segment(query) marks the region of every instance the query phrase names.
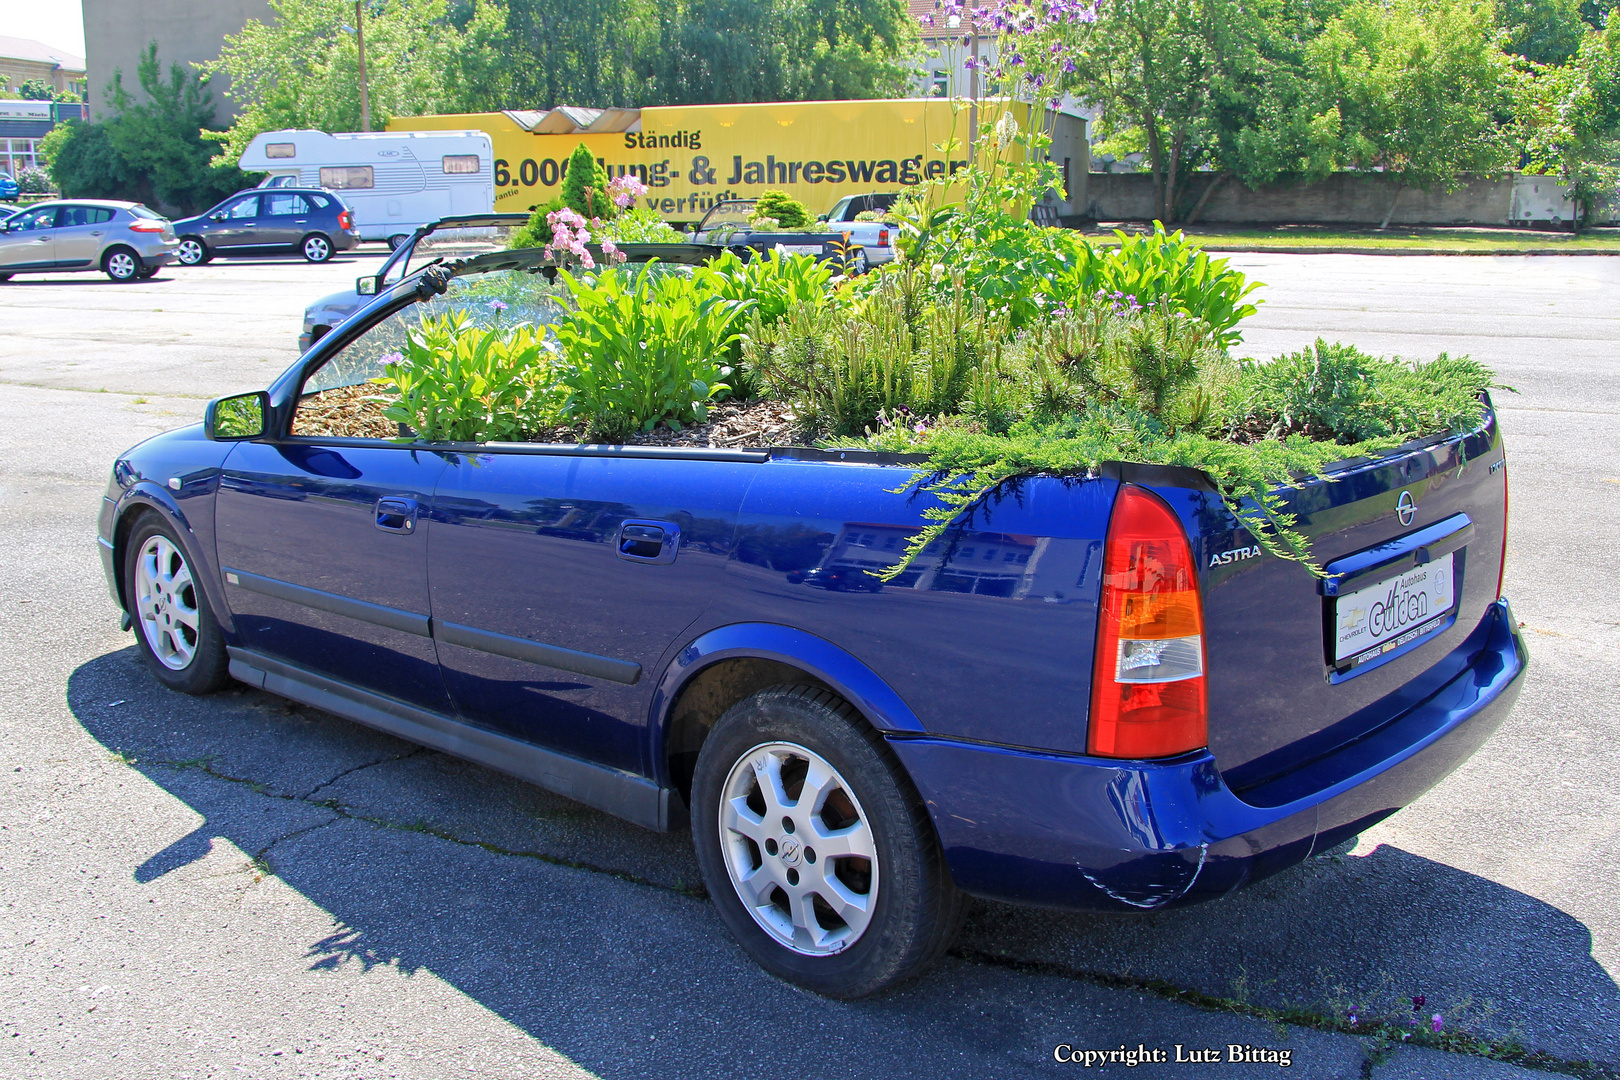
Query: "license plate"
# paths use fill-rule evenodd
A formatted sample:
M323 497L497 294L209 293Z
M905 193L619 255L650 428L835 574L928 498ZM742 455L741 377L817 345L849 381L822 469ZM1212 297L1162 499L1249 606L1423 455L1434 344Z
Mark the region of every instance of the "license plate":
M820 255L823 250L823 244L790 244L778 243L775 247L779 251L785 254L798 255Z
M1421 637L1445 624L1454 605L1454 553L1336 599L1334 615L1335 634L1333 651L1335 666L1362 664Z

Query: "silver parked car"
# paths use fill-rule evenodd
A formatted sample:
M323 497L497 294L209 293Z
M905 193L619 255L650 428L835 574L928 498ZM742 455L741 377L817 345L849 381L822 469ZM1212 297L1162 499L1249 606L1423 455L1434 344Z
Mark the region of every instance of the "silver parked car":
M147 278L174 259L178 243L171 222L138 203L108 200L58 200L35 205L0 222L0 283L19 273L52 273L101 270L117 283Z

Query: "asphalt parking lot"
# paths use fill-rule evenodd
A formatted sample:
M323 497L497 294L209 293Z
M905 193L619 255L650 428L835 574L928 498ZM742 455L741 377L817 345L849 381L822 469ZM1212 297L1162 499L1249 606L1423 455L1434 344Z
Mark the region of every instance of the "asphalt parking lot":
M1513 499L1506 589L1530 638L1533 664L1517 711L1482 751L1426 796L1358 841L1218 904L1123 919L977 905L955 956L907 989L850 1005L825 1001L773 981L747 961L701 898L686 835L656 836L490 772L245 688L198 700L166 692L145 674L106 594L93 541L96 506L115 454L147 435L196 420L207 397L263 386L293 359L302 306L382 260L377 246L318 267L287 259L221 261L118 287L97 274L19 279L0 287L0 734L0 1077L602 1077L767 1075L974 1077L1054 1074L1053 1047L1254 1045L1293 1050L1287 1075L1391 1078L1531 1075L1481 1057L1402 1047L1371 1060L1366 1038L1242 1016L1242 1004L1298 1009L1303 1019L1406 1010L1415 994L1450 1025L1566 1063L1620 1061L1620 620L1607 590L1619 579L1620 259L1253 255L1232 260L1268 285L1244 347L1256 356L1302 347L1319 335L1406 357L1469 352L1499 370ZM1224 1065L1218 1076L1276 1075L1273 1065ZM1197 1066L1131 1069L1180 1075Z

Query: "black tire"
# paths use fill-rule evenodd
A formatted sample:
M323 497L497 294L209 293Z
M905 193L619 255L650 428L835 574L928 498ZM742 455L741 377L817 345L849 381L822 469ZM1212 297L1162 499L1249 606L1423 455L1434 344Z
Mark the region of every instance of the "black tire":
M307 262L318 264L328 262L336 251L330 238L320 233L313 233L306 236L300 241L299 250Z
M133 249L123 246L118 246L110 249L103 255L101 268L113 282L128 283L139 279L145 264Z
M212 252L201 237L190 235L180 237L179 246L176 253L179 263L188 266L195 266L207 264L214 257Z
M924 806L882 737L865 725L853 707L827 690L809 686L776 686L759 692L733 706L718 721L702 746L692 784L693 839L701 874L724 923L748 954L771 974L819 994L842 999L860 998L915 976L943 955L959 930L968 899L953 884ZM838 826L822 817L832 806L814 813L823 826L834 830L863 819L869 830L876 863L865 862L875 895L864 930L837 951L813 955L794 949L766 929L742 898L727 861L728 836L733 854L750 851L764 872L767 852L776 860L807 868L816 860L810 848L814 831L802 823L761 847L727 832L720 818L733 772L747 785L750 759L769 744L785 744L819 756L853 797L854 817L840 817ZM814 895L805 897L819 928L827 929ZM830 870L834 857L823 857L821 874L844 872ZM799 885L797 871L777 868L790 882ZM772 903L778 912L788 893L779 889ZM797 832L798 847L789 854L789 832Z
M388 237L386 242L389 250L394 251L409 238L407 234L397 234Z
M0 273L0 284L9 281L13 277L13 273Z
M147 266L138 272L137 277L141 280L146 280L155 276L158 272L159 268L154 266Z
M179 542L172 527L155 513L147 513L133 526L124 553L124 583L126 608L132 619L139 650L150 671L168 688L200 696L218 691L230 682L224 638L192 561ZM139 564L151 543L164 540L174 556L164 559L162 569L174 570L174 558L191 573L189 585L176 588L167 604L161 594L155 603L140 596ZM176 650L162 640L166 633L188 639L192 649L189 659L177 665ZM188 635L176 608L195 610L195 631ZM160 652L169 656L167 663Z

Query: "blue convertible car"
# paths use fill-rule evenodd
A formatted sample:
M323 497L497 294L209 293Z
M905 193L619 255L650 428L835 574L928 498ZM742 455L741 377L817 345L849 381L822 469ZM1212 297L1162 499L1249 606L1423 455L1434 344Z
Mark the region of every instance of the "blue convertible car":
M424 317L456 310L481 323L547 320L555 289L536 251L496 253L428 269L388 288L262 391L212 402L204 422L150 439L118 458L99 522L107 579L153 673L170 688L202 694L236 680L486 765L658 831L689 827L709 891L731 932L770 971L827 995L858 997L917 972L951 943L968 895L1076 909L1146 911L1223 896L1355 835L1415 799L1479 747L1512 708L1527 657L1501 586L1507 502L1503 443L1492 411L1475 431L1411 444L1282 493L1329 574L1323 579L1256 546L1203 472L1119 463L1082 478L1035 478L1001 490L882 588L846 587L897 561L929 502L904 488L914 463L880 454L795 447L734 450L581 445L424 443L384 418L366 385ZM676 244L656 251L670 273L707 252Z

